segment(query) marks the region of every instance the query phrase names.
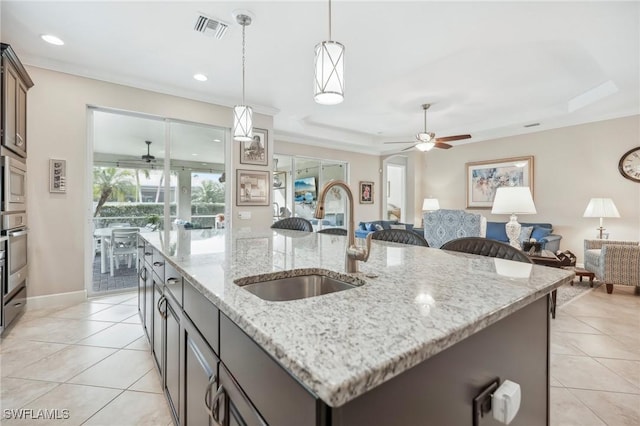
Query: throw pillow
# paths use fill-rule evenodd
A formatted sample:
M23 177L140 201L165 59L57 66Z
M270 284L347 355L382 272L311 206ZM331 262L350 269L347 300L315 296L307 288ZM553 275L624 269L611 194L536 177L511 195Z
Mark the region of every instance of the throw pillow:
M396 229L405 230L407 229L406 225L402 224L403 225L392 225L394 224L390 225L390 229Z
M521 227L521 230L520 235L518 240L522 243L523 242L528 242L531 237L533 229L533 227Z
M550 235L552 231L551 228L540 227L536 226L533 230L531 237L532 238L536 239L536 241L540 241Z
M378 231L384 230L383 226L379 224L375 224L374 227L375 225L375 230Z
M366 223L366 230L372 232L376 230L376 229L373 223Z
M361 222L359 225L359 229L363 231L366 231L367 230L366 227L365 223Z

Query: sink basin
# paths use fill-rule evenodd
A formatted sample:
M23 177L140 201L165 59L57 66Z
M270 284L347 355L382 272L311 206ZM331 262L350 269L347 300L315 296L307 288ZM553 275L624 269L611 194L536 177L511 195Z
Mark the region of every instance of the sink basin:
M283 273L270 274L262 276L248 277L233 281L238 285L262 299L270 301L287 301L308 298L346 290L357 287L365 282L355 277L347 276L341 277L340 274L331 273L332 276L316 270L312 273L303 273L295 276L285 277L280 277ZM289 271L299 273L304 271Z

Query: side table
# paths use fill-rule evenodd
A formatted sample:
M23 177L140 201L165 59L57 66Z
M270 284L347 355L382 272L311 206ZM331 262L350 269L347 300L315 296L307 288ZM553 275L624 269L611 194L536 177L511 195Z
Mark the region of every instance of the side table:
M540 252L536 252L533 254L529 254L525 252L530 259L535 264L551 267L561 268L564 266L563 263L552 251L543 250ZM551 310L552 318L555 319L556 314L556 310L557 288L551 292Z
M589 279L590 287L593 288L594 281L595 275L594 273L585 269L578 267L565 267L562 269L571 270L579 277L580 282L582 282L582 277L586 277ZM571 283L572 287L573 285L573 280Z

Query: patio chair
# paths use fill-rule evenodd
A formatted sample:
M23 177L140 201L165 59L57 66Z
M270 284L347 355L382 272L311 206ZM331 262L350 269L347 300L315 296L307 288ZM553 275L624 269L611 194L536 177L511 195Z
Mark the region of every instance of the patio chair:
M110 270L110 275L114 277L114 269L119 269L120 257L125 257L127 260L127 267L131 268L132 264L135 266L134 258L137 254L137 237L139 230L138 228L112 228L111 235L109 242Z

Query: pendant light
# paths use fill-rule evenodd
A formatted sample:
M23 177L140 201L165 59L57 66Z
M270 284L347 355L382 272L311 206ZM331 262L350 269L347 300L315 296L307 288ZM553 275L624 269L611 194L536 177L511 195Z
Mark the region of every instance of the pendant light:
M331 40L331 0L329 0L329 40L318 43L315 47L315 70L314 99L317 103L325 105L333 105L341 103L344 98L344 46L340 43Z
M233 137L235 141L246 142L252 141L252 107L245 105L245 32L246 26L250 25L252 21L252 18L246 14L238 13L236 16L236 20L242 27L242 104L234 106L233 111Z

